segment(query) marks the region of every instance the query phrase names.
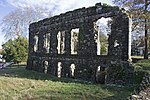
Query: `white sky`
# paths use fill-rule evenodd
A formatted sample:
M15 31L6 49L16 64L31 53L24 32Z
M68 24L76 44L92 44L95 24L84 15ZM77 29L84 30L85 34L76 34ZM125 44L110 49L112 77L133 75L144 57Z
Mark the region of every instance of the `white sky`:
M0 0L0 23L2 19L2 18L8 14L10 12L16 9L17 8L22 8L30 6L34 8L35 5L37 5L47 9L53 13L55 15L69 11L75 9L79 8L84 7L94 6L95 4L100 2L102 3L106 3L112 5L112 4L111 0ZM4 36L1 31L1 26L0 29L0 48L2 48L1 45L5 42L4 37Z

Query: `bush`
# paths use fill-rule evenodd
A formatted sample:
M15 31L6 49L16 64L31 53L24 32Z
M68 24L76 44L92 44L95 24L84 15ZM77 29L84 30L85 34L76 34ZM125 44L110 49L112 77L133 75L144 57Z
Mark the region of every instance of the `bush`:
M141 60L134 64L134 83L140 84L145 73L146 74L150 74L150 59L146 60Z

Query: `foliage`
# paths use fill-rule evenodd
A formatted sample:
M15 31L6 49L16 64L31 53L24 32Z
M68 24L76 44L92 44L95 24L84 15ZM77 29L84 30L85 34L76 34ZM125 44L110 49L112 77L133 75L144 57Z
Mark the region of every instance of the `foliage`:
M3 53L3 58L7 61L26 61L27 59L28 46L28 42L27 38L26 38L19 36L18 38L13 40L11 39L9 40L4 44L2 46L4 50Z
M100 34L100 38L101 48L101 52L100 50L101 54L106 54L108 50L108 43L107 36L103 34Z
M115 4L122 8L122 7L127 9L129 14L131 14L129 15L133 17L132 21L133 19L133 27L132 29L133 31L136 30L136 32L140 32L140 34L142 29L143 31L145 22L144 19L145 19L149 20L150 18L149 14L150 8L149 9L150 3L148 0L112 0ZM148 24L147 30L148 28L149 30L150 25L149 27L150 23L149 22L145 23Z
M141 60L136 63L136 66L140 66L143 71L146 71L150 73L150 59L146 60Z
M137 40L133 40L131 46L131 55L133 56L137 56L139 54L138 49L137 45L138 47L138 41Z
M144 36L140 36L136 39L132 40L131 49L131 54L132 56L136 56L140 55L140 53L138 49L138 48L143 47L144 49Z
M12 99L19 100L66 100L126 100L126 99L133 89L133 87L122 87L110 86L95 84L86 83L75 80L70 79L60 78L55 77L48 74L40 73L33 71L29 70L25 70L25 67L17 66L11 66L5 69L1 70L0 71L0 94L2 94L0 97L0 99L5 100L14 100Z
M150 24L149 22L150 18L149 14L150 16L150 1L148 0L113 0L114 3L121 7L124 7L128 9L128 14L129 12L130 16L133 16L132 21L133 21L133 25L132 30L134 33L145 33L145 46L144 59L148 59L148 32L150 28Z
M134 68L135 72L134 73L134 83L136 83L140 84L142 80L145 73L150 74L150 59L146 60L141 60L137 62L134 64Z

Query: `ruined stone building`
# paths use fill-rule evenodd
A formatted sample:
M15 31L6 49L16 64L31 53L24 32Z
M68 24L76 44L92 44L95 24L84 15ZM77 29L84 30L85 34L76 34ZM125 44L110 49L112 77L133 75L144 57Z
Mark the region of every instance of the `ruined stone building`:
M118 7L114 7L105 5L101 5L101 3L99 3L94 6L85 9L85 7L57 15L53 17L44 19L38 22L32 23L29 28L29 51L27 65L27 69L29 69L57 76L58 77L67 77L89 81L101 83L115 83L115 84L119 83L123 84L124 83L130 83L131 81L133 69L129 62L130 60L130 55L131 51L130 44L131 43L130 38L130 33L131 23L130 19L124 10L120 10ZM100 42L101 35L99 34L104 30L110 30L103 36L107 37L107 42L105 47L108 51L101 55L102 44ZM108 22L109 29L105 27L101 28L96 22L101 19L110 19Z

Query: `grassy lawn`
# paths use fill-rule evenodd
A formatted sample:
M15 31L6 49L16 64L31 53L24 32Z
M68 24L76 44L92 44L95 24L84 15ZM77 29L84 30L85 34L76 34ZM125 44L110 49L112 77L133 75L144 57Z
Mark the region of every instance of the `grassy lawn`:
M38 72L26 70L24 66L18 65L20 66L12 66L5 69L1 69L0 72L0 100L126 100L126 99L130 94L133 90L133 87L123 87L109 86L96 84L92 84L88 83L80 82L70 79L61 78L61 79L55 77L48 74L38 73Z
M136 63L136 64L139 68L140 69L149 73L150 73L150 59L146 60L141 60Z
M135 69L134 67L135 70L134 74L135 72L134 79L135 83L141 84L140 83L142 80L142 78L145 73L150 75L150 59L146 60L141 60L137 62L133 65L135 65Z

